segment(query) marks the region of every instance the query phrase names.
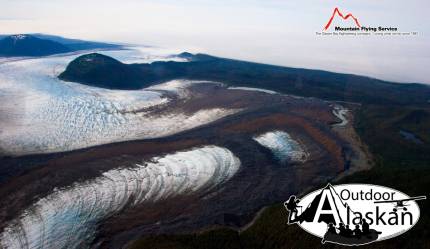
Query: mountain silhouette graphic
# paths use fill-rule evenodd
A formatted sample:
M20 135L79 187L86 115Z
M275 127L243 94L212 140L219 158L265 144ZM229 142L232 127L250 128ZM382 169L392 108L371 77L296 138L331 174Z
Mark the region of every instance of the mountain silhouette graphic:
M336 15L336 14L342 18L344 20L348 20L346 19L351 18L353 19L355 23L358 28L361 28L361 26L357 18L350 13L349 13L345 16L341 13L339 9L336 7L333 12L332 15L327 23L324 28L324 31L326 31L330 26L333 20Z
M333 223L332 224L338 225L338 223L347 223L347 215L349 211L351 217L355 216L353 212L347 204L342 201L340 197L331 184L329 184L324 188L320 192L312 201L301 214L296 217L295 221L301 223L305 221L308 222L313 222L319 205L322 197L326 196L321 208L324 210L334 209L336 214L320 214L317 222L324 222L327 224ZM329 198L331 198L334 208L330 204Z

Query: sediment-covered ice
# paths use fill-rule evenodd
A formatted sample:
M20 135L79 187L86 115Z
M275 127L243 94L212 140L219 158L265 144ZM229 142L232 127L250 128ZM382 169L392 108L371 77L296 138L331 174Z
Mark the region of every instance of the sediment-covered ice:
M341 127L346 125L347 123L348 125L348 119L346 117L347 112L348 114L348 109L347 109L340 105L335 105L333 108L332 112L333 114L334 115L341 120L341 122L333 125L336 126Z
M235 90L240 90L251 91L255 91L262 92L270 94L278 94L277 92L265 89L260 88L244 87L228 87L228 89Z
M180 195L192 194L198 191L208 192L212 188L229 180L238 170L240 166L240 160L227 149L215 146L205 146L190 150L153 158L148 161L137 164L133 167L113 169L94 179L79 183L64 189L57 189L51 194L39 200L30 208L24 211L20 217L10 222L0 237L0 245L8 249L44 248L49 249L72 248L88 248L96 232L97 222L122 210L125 206L129 207L151 201L152 202Z
M169 135L205 124L234 113L239 110L217 108L200 110L194 113L172 112L167 111L154 114L148 110L162 106L172 100L165 93L175 93L180 98L187 98L185 88L192 83L188 81L180 80L164 84L157 88L128 91L103 89L59 80L57 76L77 54L72 55L54 56L39 58L14 60L0 63L0 121L0 153L19 155L38 153L47 153L71 150L109 143L136 139L155 138ZM143 50L137 53L130 50L110 51L103 51L99 52L115 57L125 62L150 62L155 57L149 53L145 58ZM155 58L168 58L158 54Z
M287 161L290 162L302 162L306 161L309 155L304 146L297 141L291 138L289 134L283 131L272 131L254 137L254 140L261 144L263 146L271 150L274 155L279 161L283 163Z

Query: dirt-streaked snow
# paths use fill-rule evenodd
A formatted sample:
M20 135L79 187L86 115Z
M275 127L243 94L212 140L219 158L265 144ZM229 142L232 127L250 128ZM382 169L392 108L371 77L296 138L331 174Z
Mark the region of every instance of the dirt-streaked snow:
M272 131L254 137L254 140L261 144L263 146L271 150L274 155L279 161L284 162L288 161L289 162L302 162L306 161L309 155L304 146L297 141L291 138L289 134L283 131Z
M348 124L348 120L346 117L347 112L348 114L348 109L340 105L335 105L332 112L333 114L334 115L341 120L341 122L336 124L333 126L342 127Z
M278 94L278 92L270 90L260 88L244 87L228 87L228 89L235 90L253 91L262 92L270 94Z

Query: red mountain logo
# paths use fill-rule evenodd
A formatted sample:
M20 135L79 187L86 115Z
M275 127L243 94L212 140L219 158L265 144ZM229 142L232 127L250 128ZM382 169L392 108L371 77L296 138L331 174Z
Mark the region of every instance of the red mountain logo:
M324 31L327 30L330 26L336 14L342 18L343 20L347 20L348 18L352 18L355 22L356 26L359 28L361 28L361 26L357 18L355 17L350 13L344 16L339 10L337 7L336 7L333 12L332 15L327 23L324 28Z

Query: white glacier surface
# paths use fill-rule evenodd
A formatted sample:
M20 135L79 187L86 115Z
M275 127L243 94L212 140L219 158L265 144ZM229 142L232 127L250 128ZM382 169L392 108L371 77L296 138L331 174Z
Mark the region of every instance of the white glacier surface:
M172 92L177 94L179 98L187 98L185 88L193 82L181 80L174 81L147 89L129 91L104 89L58 80L57 75L64 70L67 64L80 54L64 55L30 59L16 59L0 62L0 152L15 155L46 153L65 151L103 144L129 140L162 137L202 125L234 113L239 110L217 108L201 110L191 114L166 112L153 116L144 108L162 106L170 101L164 92ZM165 52L160 52L152 48L141 48L137 50L98 51L126 62L151 62L163 58L167 60L175 59Z
M277 159L283 163L287 161L290 162L302 162L306 161L309 156L308 152L307 152L305 147L297 141L291 138L289 134L283 131L271 131L254 137L254 140L263 146L271 150L274 155Z
M97 222L119 212L126 206L133 206L147 202L153 202L180 195L188 195L200 191L207 192L216 186L226 182L240 169L240 160L229 150L221 147L213 146L205 146L186 151L182 151L160 157L155 157L148 161L137 164L133 167L112 169L93 179L85 181L63 189L57 189L47 196L39 200L8 225L0 236L0 246L9 249L33 249L88 248L96 232Z

